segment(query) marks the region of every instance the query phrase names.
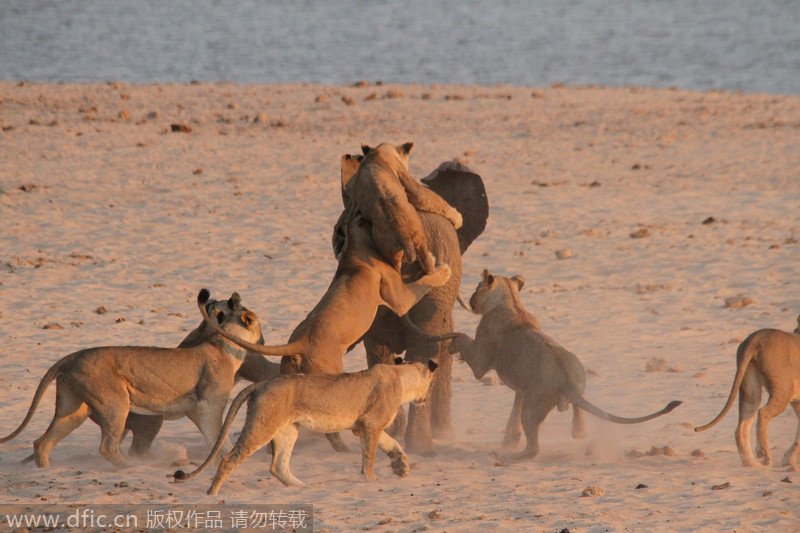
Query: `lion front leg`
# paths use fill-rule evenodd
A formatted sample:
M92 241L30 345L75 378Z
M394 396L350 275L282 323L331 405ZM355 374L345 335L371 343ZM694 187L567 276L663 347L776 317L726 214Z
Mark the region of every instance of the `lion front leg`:
M397 441L389 436L385 431L381 431L378 441L378 447L389 456L393 472L400 477L406 477L410 469L406 455Z

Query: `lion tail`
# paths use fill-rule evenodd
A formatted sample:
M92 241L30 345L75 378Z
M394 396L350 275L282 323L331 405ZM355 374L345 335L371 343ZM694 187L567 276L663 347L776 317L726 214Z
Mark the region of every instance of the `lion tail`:
M725 416L732 406L744 378L745 372L750 363L757 354L759 350L758 344L754 339L754 335L751 335L744 341L739 346L737 350L737 369L728 398L725 405L717 416L707 424L694 428L695 432L704 431L714 426Z
M69 359L71 354L57 361L45 374L42 378L36 390L27 413L25 417L17 429L7 436L0 439L0 444L5 443L13 439L21 433L30 422L46 390L50 384L60 373L63 366Z
M250 398L257 387L260 383L253 383L239 392L232 402L227 414L224 422L214 446L205 461L193 472L187 473L182 470L177 470L173 475L175 482L181 483L186 482L203 472L214 460L218 454L227 436L231 426L242 404Z
M565 394L573 404L582 409L599 418L618 424L635 424L647 421L670 412L683 403L681 401L672 401L662 409L653 413L643 416L630 418L617 416L609 413L591 403L582 396L576 391L571 389L565 392Z

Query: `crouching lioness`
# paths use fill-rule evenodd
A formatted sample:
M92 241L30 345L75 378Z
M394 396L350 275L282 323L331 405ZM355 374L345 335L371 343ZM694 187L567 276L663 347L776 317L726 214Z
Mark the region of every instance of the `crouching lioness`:
M216 444L207 459L193 473L175 472L175 479L180 482L187 481L202 472L215 458L241 405L248 401L247 417L239 438L232 451L222 459L207 494L213 495L236 467L251 455L271 441L273 445L273 457L270 472L286 485L304 485L290 471L289 462L300 426L315 431L330 433L350 429L360 437L362 452L362 473L367 480L374 480L375 449L379 448L390 456L393 472L401 477L407 475L409 469L406 457L400 445L383 431L394 418L401 404L411 401L419 404L425 401L437 363L431 359L427 364L413 362L394 365L379 364L365 371L332 375L281 375L269 381L251 385L241 391L233 400Z
M520 424L524 430L527 442L525 450L511 457L512 460L531 458L538 454L538 430L548 413L555 407L562 411L573 405L572 435L577 438L586 436L584 410L602 419L621 424L639 423L666 414L683 402L674 401L658 412L636 418L627 418L611 415L583 398L585 386L585 370L578 358L542 332L536 319L524 309L519 297L519 291L525 282L520 275L509 278L492 275L484 269L483 278L469 302L474 313L482 315L473 341L465 334L459 334L451 345L451 351L460 353L462 358L470 367L477 379L481 379L488 371L494 369L501 380L516 392L512 413L507 425L504 448L516 445L520 437Z
M78 351L63 357L49 369L39 383L26 417L14 432L0 440L2 444L19 435L31 420L47 388L53 380L57 380L55 415L45 433L34 442L34 458L38 467L49 467L49 453L57 443L90 418L101 427L100 453L116 466L126 466L126 461L119 448L129 412L146 415L159 415L169 419L188 416L200 431L210 447L217 439L235 375L248 351L215 333L191 348L166 348L125 346L91 348ZM260 323L254 313L239 307L237 312L226 315L220 311L215 318L222 330L256 343L261 337ZM198 306L208 301L208 291L203 288L198 297Z

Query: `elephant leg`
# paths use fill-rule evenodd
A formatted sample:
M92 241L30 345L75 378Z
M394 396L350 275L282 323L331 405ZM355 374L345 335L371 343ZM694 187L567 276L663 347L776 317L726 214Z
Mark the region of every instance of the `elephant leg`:
M437 355L438 367L431 385L428 401L431 407L431 429L434 439L452 440L455 436L451 421L452 367L452 356L446 346ZM446 341L443 345L450 345Z
M440 432L442 427L449 427L449 397L446 398L447 410L439 409L435 418L433 414L435 408L434 403L442 403L444 393L449 390L450 374L452 363L452 356L445 356L444 366L440 360L440 365L435 374L429 390L428 399L423 405L410 404L408 423L405 436L405 444L407 452L425 456L432 456L436 454L433 442L433 421L436 417ZM411 346L407 349L406 360L425 362L440 355L438 348L439 343L424 343ZM444 387L444 381L448 382Z
M367 358L367 363L369 368L381 363L388 364L393 364L396 354L391 351L388 346L375 341L366 336L364 342ZM386 427L384 431L393 437L397 438L406 431L407 421L406 414L404 408L400 406L394 420Z

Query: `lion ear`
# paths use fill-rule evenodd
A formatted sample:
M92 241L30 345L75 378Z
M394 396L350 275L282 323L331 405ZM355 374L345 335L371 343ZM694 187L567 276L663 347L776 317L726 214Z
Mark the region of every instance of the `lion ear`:
M241 299L240 295L236 292L233 292L231 296L228 301L228 306L232 309L237 309L241 307Z
M520 275L514 275L511 279L512 281L516 283L518 292L520 290L521 290L525 283L525 282L524 278Z
M245 326L249 327L258 322L257 316L251 311L247 310L242 313L241 320Z
M483 274L483 282L486 284L491 284L494 282L494 278L487 269L484 269Z
M428 360L427 366L430 371L433 372L438 368L438 364L435 360L431 359L432 360Z
M398 151L402 154L407 155L408 155L413 147L414 143L412 142L407 142L400 146Z
M366 155L373 149L371 147L365 144L363 144L361 146L362 152L365 156Z

